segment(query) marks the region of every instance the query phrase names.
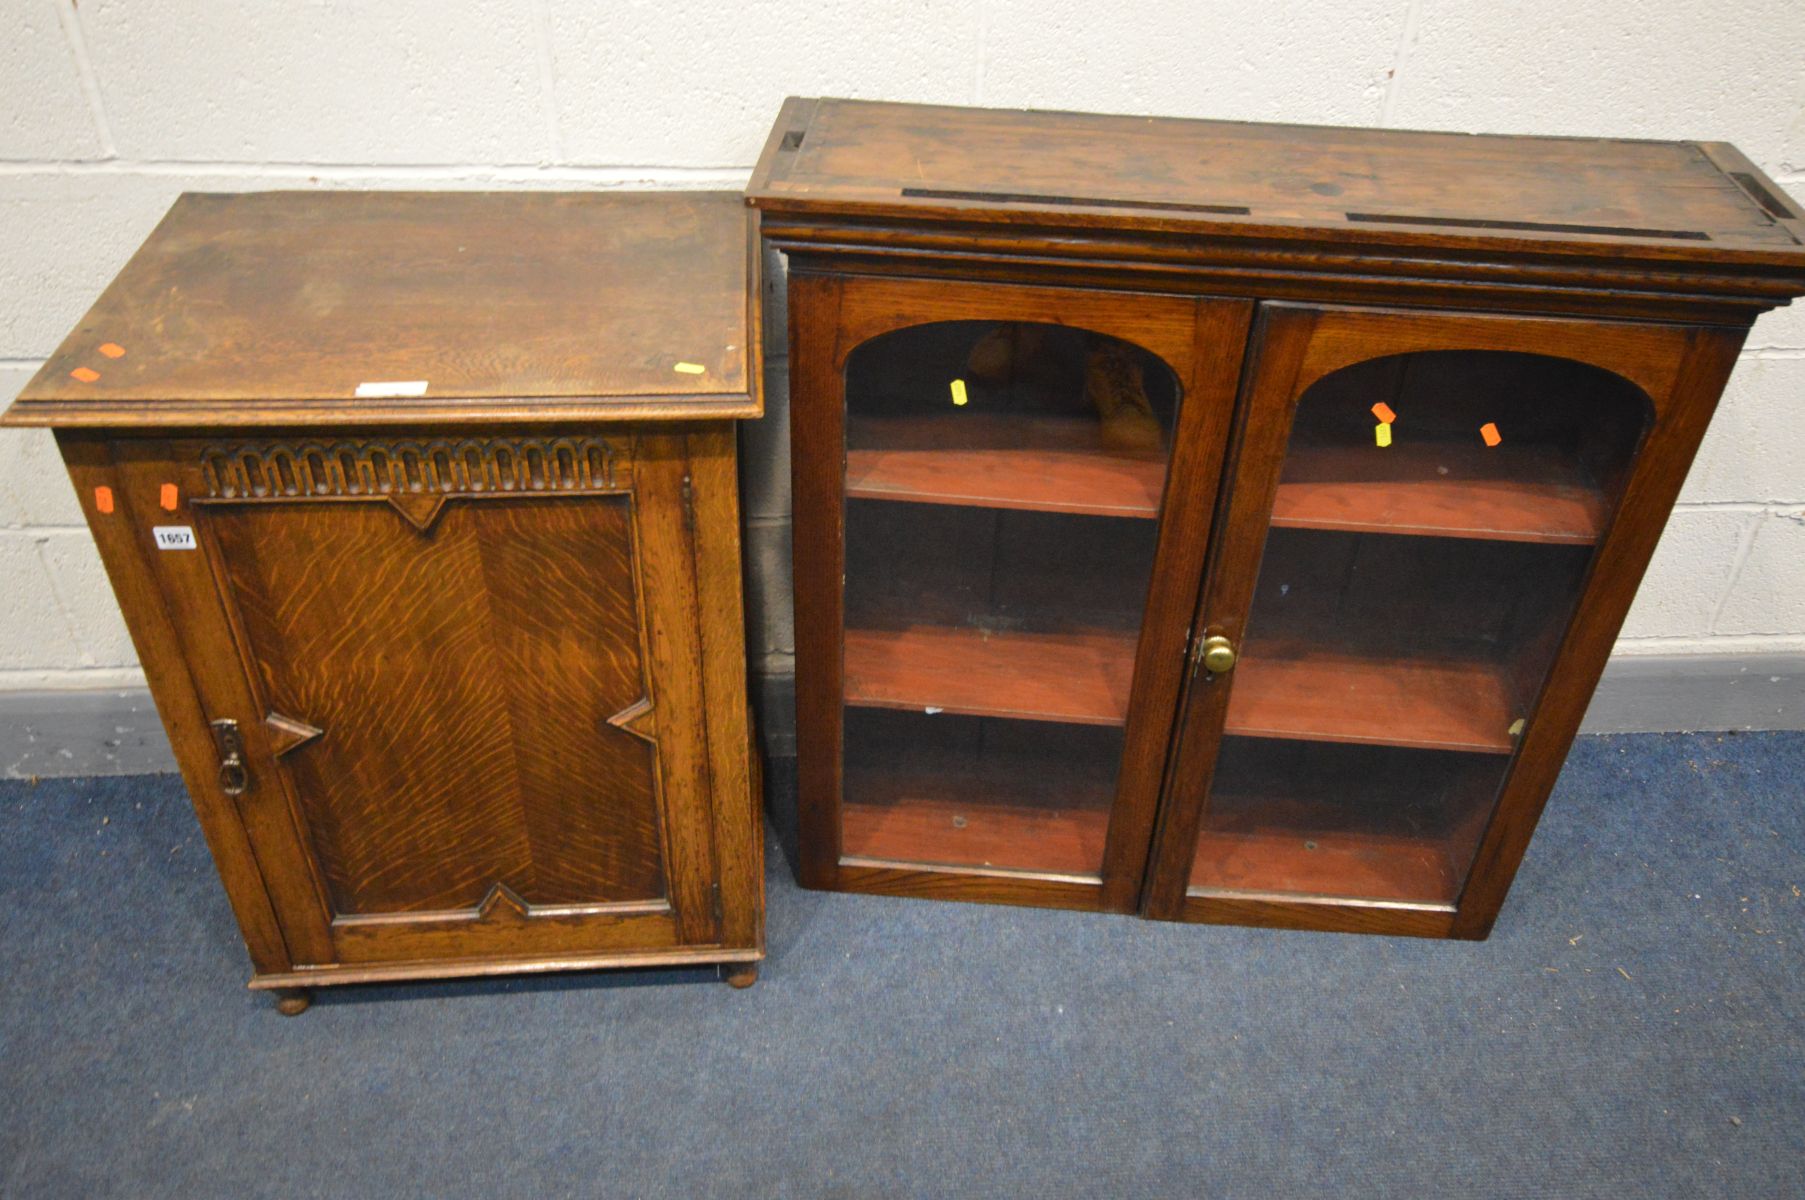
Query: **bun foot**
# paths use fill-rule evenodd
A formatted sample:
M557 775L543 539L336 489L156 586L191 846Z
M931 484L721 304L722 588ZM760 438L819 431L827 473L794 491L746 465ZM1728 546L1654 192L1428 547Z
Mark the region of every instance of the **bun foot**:
M756 982L758 975L758 964L754 962L723 964L721 970L724 981L734 988L739 989L749 988Z
M290 1017L298 1016L309 1008L312 998L310 989L300 988L275 990L275 1007L280 1014Z

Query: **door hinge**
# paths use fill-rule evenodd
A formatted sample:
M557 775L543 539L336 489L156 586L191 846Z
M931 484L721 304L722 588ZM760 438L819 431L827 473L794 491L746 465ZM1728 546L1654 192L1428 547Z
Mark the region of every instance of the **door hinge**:
M717 931L724 925L724 913L720 885L718 881L711 884L712 901L715 927Z
M695 528L695 520L692 476L687 473L683 477L681 487L684 527L687 532L693 533Z

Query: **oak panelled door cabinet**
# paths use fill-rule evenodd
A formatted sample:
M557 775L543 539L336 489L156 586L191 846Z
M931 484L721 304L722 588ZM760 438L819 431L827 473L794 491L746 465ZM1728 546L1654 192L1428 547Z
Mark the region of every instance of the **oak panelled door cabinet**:
M1805 214L1727 144L1487 137L791 99L784 107L749 188L766 239L788 255L802 874L812 887L1121 911L1173 919L1482 939L1491 927L1752 319L1805 291Z
M7 414L8 425L53 425L254 964L252 987L275 989L283 1012L301 1011L310 985L659 963L722 963L729 983L750 985L763 952L761 846L747 723L733 419L759 416L752 223L738 194L271 193L183 196Z

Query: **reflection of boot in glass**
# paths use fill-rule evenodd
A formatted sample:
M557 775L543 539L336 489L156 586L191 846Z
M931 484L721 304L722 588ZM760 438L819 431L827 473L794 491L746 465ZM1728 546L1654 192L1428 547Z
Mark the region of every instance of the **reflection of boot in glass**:
M1099 415L1101 440L1108 448L1126 451L1156 451L1162 447L1162 429L1153 414L1145 391L1142 371L1126 348L1118 343L1107 343L1093 348L1087 356L1085 372L1085 396Z
M1019 365L1039 352L1043 338L1042 330L1035 325L1013 322L995 324L974 345L968 355L967 364L969 373L975 378L988 383L999 384L1011 379Z

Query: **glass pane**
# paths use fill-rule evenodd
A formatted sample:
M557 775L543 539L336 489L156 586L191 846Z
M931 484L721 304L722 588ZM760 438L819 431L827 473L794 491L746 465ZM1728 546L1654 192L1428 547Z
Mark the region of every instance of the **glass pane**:
M1437 352L1375 359L1337 372L1309 388L1299 402L1238 662L1233 667L1225 734L1193 864L1195 890L1282 893L1452 904L1458 896L1649 417L1646 396L1620 377L1564 359L1495 352Z
M1066 875L1098 876L1120 758L1140 622L1154 556L1158 510L1178 399L1175 377L1157 358L1124 342L1075 329L1031 324L947 322L904 329L860 346L848 363L845 564L843 852L864 859Z

